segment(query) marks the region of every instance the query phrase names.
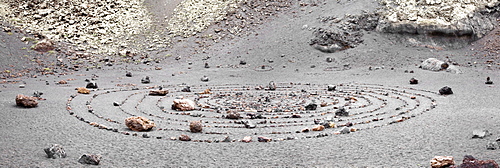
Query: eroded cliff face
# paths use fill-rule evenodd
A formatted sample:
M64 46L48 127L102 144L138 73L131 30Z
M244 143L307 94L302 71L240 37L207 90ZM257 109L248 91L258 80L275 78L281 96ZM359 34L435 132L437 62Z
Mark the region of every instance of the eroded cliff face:
M437 34L455 36L470 36L474 38L481 38L497 24L498 10L499 0L381 0L380 4L384 6L381 15L380 23L377 30L384 32L406 33L415 34Z

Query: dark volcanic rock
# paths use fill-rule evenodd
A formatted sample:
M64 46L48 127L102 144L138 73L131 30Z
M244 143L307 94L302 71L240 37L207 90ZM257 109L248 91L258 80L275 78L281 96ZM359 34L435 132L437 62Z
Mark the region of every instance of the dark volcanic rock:
M418 84L418 80L414 78L411 78L409 82L411 84Z
M485 84L489 84L489 85L493 84L493 81L490 80L490 76L489 78L488 76L486 81Z
M306 106L305 107L306 110L316 110L318 105L316 104L311 104L313 103L309 104Z
M86 88L95 89L99 88L98 87L97 83L93 81L91 81L87 83Z
M335 113L336 116L349 116L349 112L346 111L344 107L340 107Z
M451 88L447 86L444 87L439 90L440 95L441 94L442 95L446 95L453 94L453 92Z
M209 80L210 79L206 76L203 76L200 80L203 82L208 82Z
M474 157L470 155L466 155L465 157L464 155L463 163L455 168L499 168L499 165L493 160L478 160L474 158Z
M38 105L38 98L35 97L25 96L21 94L18 94L16 97L15 102L16 100L16 105L19 106L30 108L35 107Z
M130 72L126 72L126 77L132 77L132 73Z
M258 137L258 142L270 142L273 140L271 138L265 137Z
M149 95L156 96L164 96L168 94L170 92L167 90L150 90L149 93Z
M334 85L328 85L327 88L328 91L335 91L336 90L336 86Z
M79 158L78 162L82 164L99 165L101 158L101 156L99 155L89 154L85 154L83 155Z
M61 158L65 158L67 156L62 146L57 144L53 144L53 145L50 146L52 147L46 148L44 150L46 154L47 154L48 158L54 158L52 159Z

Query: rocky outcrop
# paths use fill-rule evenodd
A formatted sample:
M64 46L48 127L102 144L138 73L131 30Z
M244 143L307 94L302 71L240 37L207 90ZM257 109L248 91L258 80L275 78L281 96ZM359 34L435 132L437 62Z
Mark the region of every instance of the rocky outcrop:
M384 7L377 30L384 32L400 33L419 34L428 34L454 36L469 36L473 38L480 38L493 29L496 24L496 19L498 16L498 0L489 1L479 0L454 1L436 0L406 0L402 1L392 0L382 0L381 3Z
M27 96L20 94L19 93L16 97L15 102L16 100L16 105L18 106L30 108L37 107L38 105L38 98L36 97Z
M441 61L435 58L428 58L421 63L420 68L424 69L425 70L437 71L446 70L449 66L449 64L443 61Z
M134 117L130 117L126 119L125 120L125 125L129 128L134 131L149 131L156 127L155 123L146 118L138 116Z
M189 111L197 109L195 108L197 107L195 102L191 100L187 99L182 98L184 97L180 97L178 98L173 100L172 110L183 111Z
M53 50L57 47L55 47L55 42L51 41L53 40L47 39L43 39L33 46L32 47L33 50L41 52L46 52L52 50Z
M455 168L500 168L498 164L493 160L478 160L474 158L474 157L470 155L466 155L465 157L464 155L463 163Z
M44 150L46 154L47 154L48 158L54 158L52 159L61 158L65 158L67 156L62 146L57 144L53 144L53 145L50 146L52 147L46 148Z

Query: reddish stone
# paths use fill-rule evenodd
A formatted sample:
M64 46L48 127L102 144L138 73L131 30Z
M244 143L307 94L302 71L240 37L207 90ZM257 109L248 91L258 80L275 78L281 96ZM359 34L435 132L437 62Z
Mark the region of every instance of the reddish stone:
M202 132L202 127L203 129L202 123L199 121L191 121L189 127L190 125L190 131L194 133Z
M19 106L26 107L30 108L35 107L38 105L38 101L37 103L38 98L37 97L25 96L21 94L18 94L16 97L16 105Z
M156 127L155 123L146 118L138 116L136 117L130 117L125 120L125 125L129 128L134 131L149 131Z
M179 140L182 141L191 141L191 138L187 135L183 134L179 136Z
M463 163L455 168L500 168L498 164L493 160L478 160L474 158L474 157L470 155L466 155L463 160Z

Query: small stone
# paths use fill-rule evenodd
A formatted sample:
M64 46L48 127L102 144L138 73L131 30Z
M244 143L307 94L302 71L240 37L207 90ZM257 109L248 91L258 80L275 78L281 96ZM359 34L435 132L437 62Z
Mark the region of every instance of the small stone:
M302 118L301 115L297 114L294 114L290 117L293 118Z
M93 81L89 82L88 82L86 86L86 88L95 89L99 88L98 87L97 83Z
M327 88L328 91L335 91L336 90L336 86L334 85L328 85Z
M259 137L258 138L258 142L271 142L272 140L273 139L266 137L261 137L263 136Z
M194 101L187 99L182 98L184 97L180 97L178 98L173 100L173 104L171 108L174 110L181 111L188 111L195 110L197 106L196 107L196 103Z
M247 62L242 60L242 62L241 60L239 64L242 65L246 65L247 63Z
M447 86L444 87L439 90L440 95L441 94L442 95L446 95L453 94L453 92L451 88Z
M116 106L120 106L120 103L115 101L114 103L113 101L113 105Z
M499 168L499 165L493 160L478 160L474 158L474 157L470 155L466 155L465 157L464 155L463 163L455 168Z
M251 128L256 128L256 124L252 123L254 122L248 121L244 121L246 122L243 122L246 128L253 129Z
M19 85L19 88L25 88L25 85Z
M325 126L321 125L317 125L313 127L312 130L313 131L323 131L325 128Z
M37 91L36 90L33 94L33 98L34 97L40 98L43 94L43 92Z
M477 138L481 139L492 134L487 130L473 130L473 134L472 138Z
M144 117L138 116L134 116L136 117L130 117L125 120L125 125L129 128L134 131L149 131L156 127L155 123Z
M151 136L149 134L145 133L141 136L144 138L150 138Z
M164 96L168 94L170 92L167 90L150 90L149 93L149 95L154 96Z
M146 84L150 83L151 81L150 82L150 77L148 76L144 77L146 78L141 79L141 83Z
M203 132L202 131L203 126L202 123L199 121L191 121L189 127L190 127L190 131L193 133Z
M83 94L89 94L90 92L90 90L86 88L82 87L78 87L80 88L77 88L77 92Z
M305 107L306 110L316 110L318 105L316 104L310 103L312 104L309 104L306 106Z
M485 84L489 84L489 85L493 84L493 81L490 80L490 76L489 78L488 76L486 81Z
M229 111L226 117L228 119L239 119L240 118L240 114L238 112L234 111L230 111L230 113Z
M25 96L21 94L18 94L16 97L15 102L16 100L16 105L18 106L30 108L37 107L38 103L38 99L37 97Z
M349 112L346 111L344 107L340 107L335 113L336 116L349 116Z
M59 84L68 84L68 82L64 80L62 80L57 83Z
M57 144L53 144L53 145L50 146L52 147L46 148L44 150L46 154L47 154L48 158L54 158L52 159L61 158L65 158L67 156L62 146Z
M210 67L208 63L205 63L204 66L204 68L210 68Z
M272 82L269 82L267 90L271 90L272 91L276 90L277 87L274 81L270 81Z
M334 59L330 57L327 57L326 60L326 62L330 63L333 62Z
M224 138L225 139L220 142L231 142L231 140L229 136L227 136Z
M248 136L246 136L240 141L248 143L251 142L252 142L252 137Z
M180 135L178 139L181 141L191 141L191 138L187 135L183 134L181 135Z
M130 72L126 72L126 77L132 77L132 73Z
M89 154L85 154L83 155L79 158L78 162L82 164L99 165L101 158L101 156L99 155Z
M411 78L409 82L411 83L409 84L418 84L418 80L414 78Z
M449 167L453 165L455 165L454 158L451 156L435 156L430 162L432 168L442 168Z
M187 86L180 91L184 92L191 92L190 86Z
M210 79L206 76L203 76L200 80L203 82L208 82L209 80Z
M497 142L490 142L486 145L486 149L491 150L495 150L499 148L499 143Z
M351 131L348 127L344 127L338 132L341 134L347 134L351 132Z

